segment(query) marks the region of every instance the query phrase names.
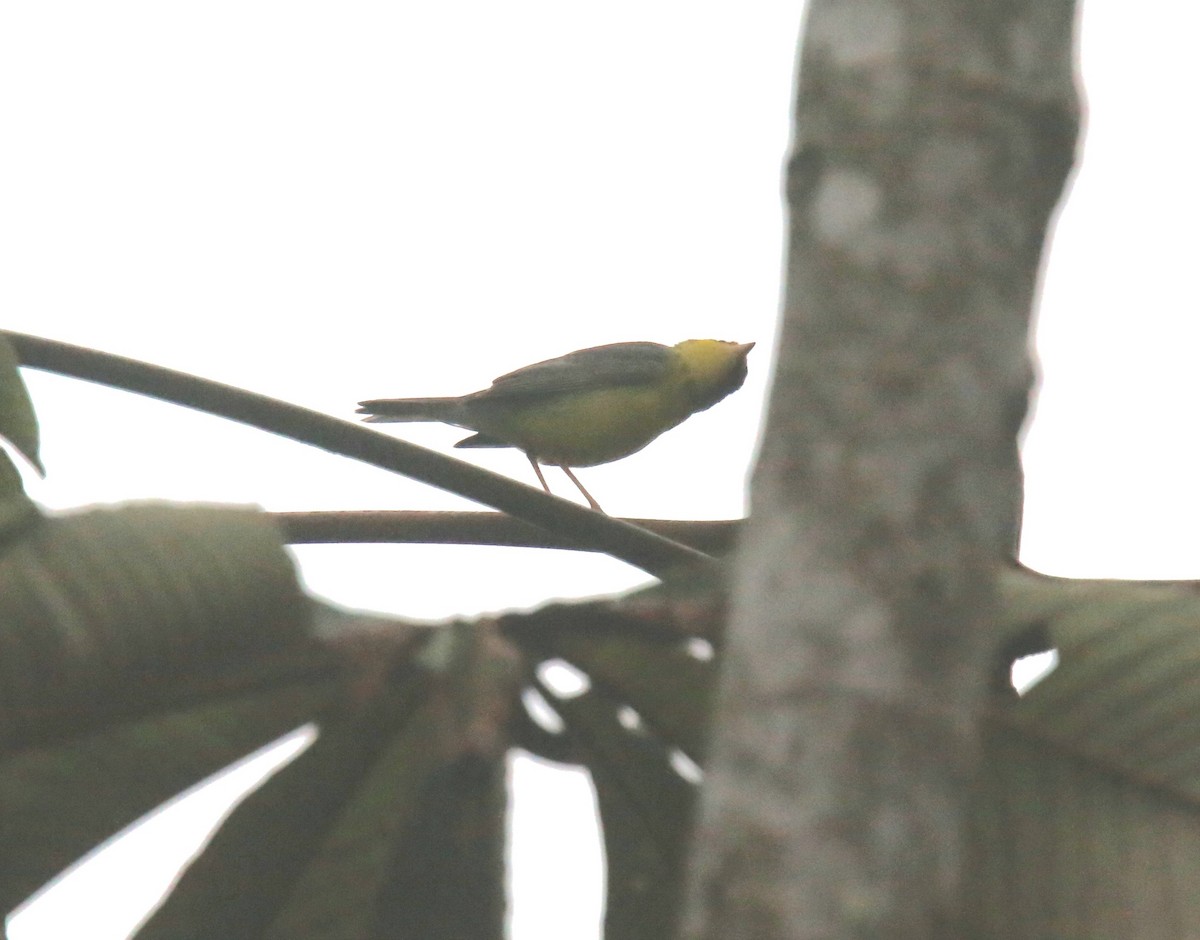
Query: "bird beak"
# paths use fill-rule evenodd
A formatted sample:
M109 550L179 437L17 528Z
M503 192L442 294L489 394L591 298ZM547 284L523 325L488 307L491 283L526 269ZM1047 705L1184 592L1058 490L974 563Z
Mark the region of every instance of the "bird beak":
M756 344L754 341L749 343L741 344L737 344L736 347L739 353L744 357L753 349Z

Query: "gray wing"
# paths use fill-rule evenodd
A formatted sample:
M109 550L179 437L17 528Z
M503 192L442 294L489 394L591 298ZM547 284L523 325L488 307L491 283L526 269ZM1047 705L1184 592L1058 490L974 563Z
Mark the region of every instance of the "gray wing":
M559 357L530 365L495 379L491 387L477 395L490 401L542 397L603 388L638 386L652 383L662 378L668 370L670 347L648 341L612 344L584 349Z

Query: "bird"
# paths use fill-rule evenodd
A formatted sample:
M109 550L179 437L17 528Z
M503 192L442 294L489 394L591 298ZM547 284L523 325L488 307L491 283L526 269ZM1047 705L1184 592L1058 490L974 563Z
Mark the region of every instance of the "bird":
M596 512L604 511L570 469L608 463L633 454L693 414L708 409L742 386L747 376L747 356L755 344L693 338L670 346L652 342L622 342L586 348L520 368L494 379L488 388L458 397L361 400L356 413L365 415L364 422L440 422L475 432L454 445L458 448L513 447L525 453L545 493L551 492L539 465L559 466Z

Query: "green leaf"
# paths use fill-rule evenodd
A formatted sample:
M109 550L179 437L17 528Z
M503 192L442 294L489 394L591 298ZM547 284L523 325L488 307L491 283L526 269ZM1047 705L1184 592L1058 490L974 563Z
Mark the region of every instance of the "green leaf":
M17 357L8 340L0 335L0 436L8 441L44 476L45 472L39 456L39 430L32 402L19 371ZM4 490L0 488L0 501L5 497Z
M1059 651L1060 666L1020 700L995 701L984 725L984 764L971 817L974 824L969 905L977 921L964 933L983 938L1038 937L1070 938L1187 936L1200 920L1200 746L1200 598L1193 585L1051 579L1021 572L1001 576L1002 626L1009 635L1036 629Z
M4 811L0 849L0 902L6 912L98 844L205 777L307 721L328 704L333 682L304 680L282 688L226 699L167 716L156 716L110 728L104 732L51 747L27 750L0 762L0 804Z
M244 508L161 504L143 504L88 511L47 519L0 555L0 703L0 748L36 745L170 706L192 704L198 691L188 684L240 664L255 664L305 639L310 607L300 588L276 526L264 513Z
M506 729L516 695L514 654L488 628L466 625L415 632L401 623L377 620L373 630L351 619L325 618L321 634L348 654L345 699L318 720L321 735L313 746L239 806L140 933L143 938L256 940L279 937L331 940L499 938L503 935Z
M684 861L697 789L671 766L671 747L640 729L625 727L620 718L625 703L594 687L582 695L561 699L543 684L539 690L565 722L565 732L596 786L604 839L608 873L605 924L606 940L649 940L672 935L683 883Z
M0 448L0 551L12 539L24 531L40 517L40 511L25 493L20 475L6 451Z
M363 785L382 758L388 767L389 745L412 743L408 732L426 691L421 677L410 672L399 678L359 713L337 714L318 716L318 741L236 808L202 855L186 870L175 890L139 933L148 940L161 937L173 940L219 936L235 940L261 940L309 868L320 865L321 851L359 797L371 804L378 790L369 786L362 797ZM371 876L381 851L376 844L359 842L349 857L333 859L357 867L359 891L375 887ZM387 839L395 828L391 818L396 806L385 802L372 818L378 839ZM366 831L356 819L352 825L356 832ZM403 795L393 793L392 800L403 800Z
M1200 801L1200 724L1195 717L1200 714L1200 595L1192 586L1106 581L1085 581L1028 577L1008 581L1006 611L1043 626L1053 646L1059 650L1060 666L1045 680L1033 688L1004 716L1006 721L1059 745L1076 756L1173 791L1183 799Z
M725 605L718 586L711 577L703 581L670 581L613 601L548 605L536 611L500 617L501 629L519 645L531 666L556 659L565 660L588 676L589 688L577 696L559 696L533 673L532 683L565 724L561 735L546 735L525 727L521 744L549 758L581 763L587 767L596 787L608 864L605 935L608 940L648 940L672 935L683 884L684 861L697 787L675 767L681 756L700 762L705 756L716 662L697 655L693 645L700 638L718 646Z
M595 687L621 703L633 708L652 732L668 744L681 750L694 761L702 762L706 755L712 694L715 686L715 661L696 659L684 641L673 643L641 639L635 636L598 633L588 636L573 630L564 630L546 643L546 658L561 657L584 672Z

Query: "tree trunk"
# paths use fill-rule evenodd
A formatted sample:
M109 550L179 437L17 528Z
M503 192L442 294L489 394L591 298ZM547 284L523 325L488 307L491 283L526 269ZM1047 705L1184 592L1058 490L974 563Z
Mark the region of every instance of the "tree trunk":
M1079 115L1072 75L1072 0L809 0L787 193L791 215L784 322L764 445L753 483L753 511L740 552L713 742L697 833L682 935L715 940L962 937L958 893L964 857L964 814L979 749L977 720L996 646L992 618L995 570L1013 551L1019 518L1020 476L1016 443L1030 384L1026 334L1046 228L1072 164Z

